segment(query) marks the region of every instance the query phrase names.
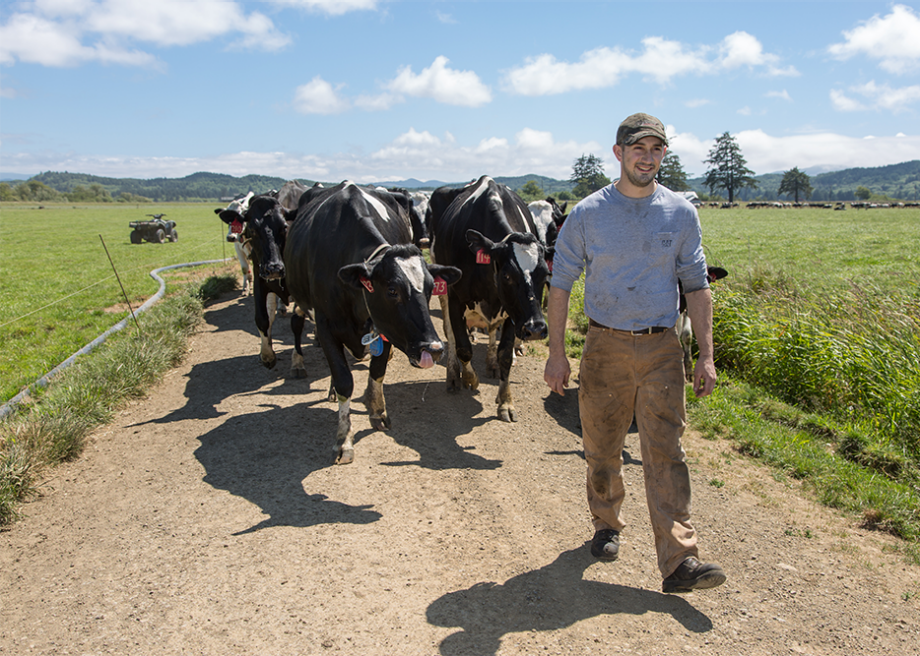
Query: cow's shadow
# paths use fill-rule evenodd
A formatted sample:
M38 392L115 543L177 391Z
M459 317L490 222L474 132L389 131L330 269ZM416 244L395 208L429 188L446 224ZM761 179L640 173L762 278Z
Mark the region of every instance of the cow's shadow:
M681 597L609 583L584 580L583 573L596 560L591 557L587 544L565 552L553 562L539 569L518 575L501 584L490 582L477 583L469 588L448 593L431 603L426 612L428 622L436 626L461 628L440 642L440 653L446 656L466 654L495 655L499 650L502 638L507 634L557 630L571 626L580 621L602 615L661 613L670 615L688 631L703 633L713 629L711 620Z

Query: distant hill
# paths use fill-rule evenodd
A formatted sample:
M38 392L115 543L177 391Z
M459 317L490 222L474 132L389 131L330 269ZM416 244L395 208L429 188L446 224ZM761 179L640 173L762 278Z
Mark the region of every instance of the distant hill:
M872 193L902 200L920 200L920 159L881 167L863 168L853 168L810 176L810 183L814 190L811 199L816 201L853 200L856 189L861 186L868 188ZM778 199L777 193L784 174L780 172L754 176L758 183L757 190L745 189L735 195L736 199L745 201L757 199L770 200ZM702 193L709 193L709 189L703 185L704 177L688 179L688 183L695 192ZM726 195L724 191L715 191Z
M184 201L208 201L215 202L253 191L259 193L280 188L286 180L278 177L255 175L239 177L216 173L200 172L181 178L156 178L152 179L112 178L65 172L47 172L30 178L61 192L72 192L76 186L87 187L94 184L100 184L114 197L127 193L145 197L157 202ZM811 199L816 201L839 200L852 200L857 187L864 186L874 193L904 200L920 200L920 159L888 166L869 168L854 168L811 176L811 185L815 189ZM512 177L493 176L495 180L517 191L531 180L536 182L546 195L556 195L563 191L571 191L574 185L568 181L532 174ZM740 200L775 200L783 175L782 171L755 176L759 188L743 190L735 197ZM410 179L376 183L386 187L400 187L412 190L431 190L443 186L463 186L470 180L447 182L433 180L423 181ZM703 184L703 177L688 179L691 189L700 193L710 193ZM299 179L304 184L312 186L315 180ZM9 180L10 185L20 184L22 180ZM322 181L327 187L338 182Z
M155 178L151 179L113 178L66 172L45 172L30 178L62 193L70 193L77 187L88 187L95 184L101 185L115 198L124 193L145 197L157 202L198 201L215 201L232 198L250 192L260 193L279 188L287 181L283 178L255 175L236 177L223 174L200 172L181 178ZM572 183L532 174L518 177L495 177L496 181L507 185L513 189L519 189L533 179L549 195L573 189ZM412 190L433 190L442 186L463 186L470 181L464 181L451 183L433 180L423 182L413 178L404 180L374 183L379 186L404 188ZM311 187L316 181L305 179L298 180ZM339 182L322 181L325 186L332 186ZM12 180L11 184L15 185L22 181Z

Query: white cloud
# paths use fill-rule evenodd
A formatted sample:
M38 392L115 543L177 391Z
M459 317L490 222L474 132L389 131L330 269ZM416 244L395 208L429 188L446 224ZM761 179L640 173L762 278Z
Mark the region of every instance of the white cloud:
M828 51L834 57L845 60L860 54L879 60L881 68L891 73L900 74L908 73L920 67L920 18L911 7L904 5L895 5L887 16L881 17L877 14L852 30L844 32L845 42L829 46Z
M349 107L348 101L341 97L338 92L343 86L334 87L319 76L315 76L309 83L297 87L293 105L295 110L304 114L336 114L346 111Z
M708 99L690 99L692 100L685 101L684 104L687 107L693 109L711 104L711 101Z
M0 64L12 64L19 61L53 67L77 66L91 61L132 66L158 66L154 55L132 48L132 42L145 42L160 46L183 46L215 39L227 35L230 46L277 51L291 40L276 29L270 19L257 11L246 15L238 3L225 0L200 0L193 2L178 0L75 0L41 0L31 5L32 11L13 14L6 23L0 26Z
M415 97L429 98L441 103L471 107L477 107L491 102L491 93L488 87L483 84L475 72L454 70L447 66L449 60L443 56L437 56L432 65L416 75L409 66L401 68L394 79L384 86L393 93Z
M837 170L846 168L883 166L900 162L915 160L920 152L920 135L876 136L870 139L863 137L852 137L829 132L820 132L783 136L774 136L758 129L733 133L750 168L757 174L762 174L787 170L797 166L800 170L815 167ZM668 130L670 148L678 154L685 169L691 177L703 175L706 167L703 163L714 143L715 139L701 140L691 133L677 134L669 125Z
M648 37L642 40L643 50L637 54L617 47L602 47L584 53L577 63L560 62L553 55L547 54L527 58L524 64L507 72L504 79L504 86L510 91L521 95L536 96L562 93L574 90L595 89L614 86L625 76L634 73L653 78L660 84L667 84L672 78L692 74L705 75L745 67L763 67L768 75L799 75L794 67L778 68L779 56L766 53L758 40L747 32L740 31L729 35L716 47L702 46L694 48L680 42L658 37Z
M378 0L269 0L274 4L282 6L288 6L301 8L331 15L341 15L352 11L369 10L373 10L377 8Z
M833 89L830 92L831 101L835 109L842 111L886 110L896 113L906 110L912 104L920 103L920 85L898 88L893 88L886 84L876 84L874 80L865 84L852 86L848 90L868 100L865 104L852 99L839 90Z
M777 98L788 102L792 102L792 99L787 90L783 89L785 90L779 91L771 91L766 93L764 97L773 98Z

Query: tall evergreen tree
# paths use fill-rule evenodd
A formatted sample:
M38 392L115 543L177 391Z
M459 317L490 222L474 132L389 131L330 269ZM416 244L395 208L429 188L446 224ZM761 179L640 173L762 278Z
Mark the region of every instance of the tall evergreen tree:
M672 151L667 151L663 159L656 178L659 183L673 191L686 191L691 189L687 181L687 175L684 170L678 155Z
M603 160L592 154L587 155L583 155L574 162L573 169L573 173L569 181L576 185L573 190L573 194L579 197L584 197L610 184L610 179L603 173Z
M710 190L711 195L716 188L726 189L730 203L734 201L734 193L743 188L757 188L757 183L754 177L754 172L747 168L745 159L736 140L728 131L717 138L704 163L711 166L706 172L704 183Z
M809 198L814 191L810 183L810 178L806 173L799 171L797 167L785 172L778 190L778 195L793 195L796 203L800 203L800 194L804 195L805 199Z

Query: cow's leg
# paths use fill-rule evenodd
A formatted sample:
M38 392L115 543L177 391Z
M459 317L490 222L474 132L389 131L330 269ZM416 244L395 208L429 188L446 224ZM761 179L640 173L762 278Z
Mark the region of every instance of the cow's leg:
M251 268L248 257L245 253L242 245L238 242L234 242L235 252L241 267L243 282L243 289L242 294L246 297L251 291L252 284L251 286L252 277Z
M272 348L271 329L274 318L274 311L275 295L267 291L261 278L255 278L254 285L255 322L261 338L260 353L260 359L263 365L269 369L274 368L277 362L276 356Z
M305 316L298 306L295 310L291 318L291 326L294 337L294 352L292 356L291 369L291 376L297 378L305 378L307 374L304 362L302 347L302 337L305 326Z
M498 337L499 325L490 323L488 335L488 343L486 359L486 375L490 378L499 378L498 353Z
M391 422L387 412L383 388L383 383L388 362L391 355L392 347L389 342L385 342L383 351L380 355L372 357L369 369L368 383L364 398L364 402L369 413L371 423L374 429L382 431L391 428Z
M516 413L513 403L510 384L510 371L514 356L515 337L513 325L510 318L505 321L500 342L498 348L498 361L500 373L500 379L496 402L498 406L498 415L503 421L510 422L516 421Z
M686 311L679 314L677 325L679 338L683 351L683 357L685 377L688 382L692 382L693 378L693 363L691 354L692 332L692 326Z
M315 329L317 339L324 352L331 371L332 386L338 406L338 418L336 438L336 464L347 464L353 462L354 454L353 433L350 418L350 406L354 385L353 378L348 366L342 344L335 340L323 319L317 314Z
M461 303L456 301L448 303L451 330L453 338L449 345L449 353L447 367L447 385L448 391L457 391L461 386L476 391L479 384L478 377L471 365L472 349L464 317L464 309Z

